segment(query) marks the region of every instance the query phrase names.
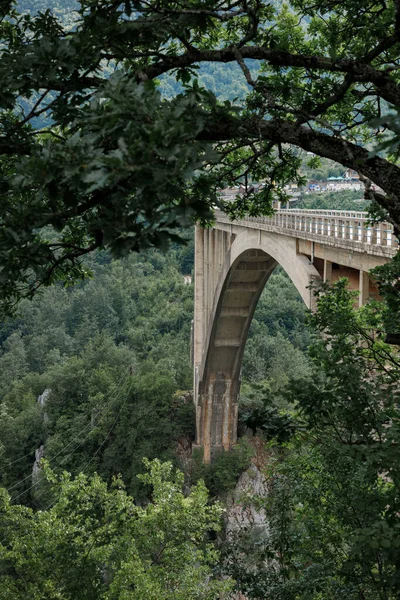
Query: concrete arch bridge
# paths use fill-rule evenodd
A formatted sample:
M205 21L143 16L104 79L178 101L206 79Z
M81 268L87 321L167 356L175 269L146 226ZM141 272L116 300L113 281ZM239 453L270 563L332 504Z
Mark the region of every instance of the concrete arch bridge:
M271 217L239 220L232 222L222 211L217 211L214 228L206 229L196 226L195 237L195 307L193 335L194 391L196 411L196 444L204 448L204 462L210 462L212 454L222 449L230 449L237 441L237 421L241 363L248 332L259 297L269 277L277 265L281 265L296 287L308 308L314 309L314 297L308 285L319 280L332 281L344 276L348 277L351 289L358 289L360 306L371 297L377 296L377 291L368 274L369 270L388 261L397 251L399 245L388 222L368 227L366 212L301 210L287 209L278 211Z

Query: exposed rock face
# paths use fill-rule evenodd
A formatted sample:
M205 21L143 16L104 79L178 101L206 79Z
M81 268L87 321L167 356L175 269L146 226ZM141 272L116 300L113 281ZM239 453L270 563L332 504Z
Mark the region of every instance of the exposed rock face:
M252 463L246 471L240 476L235 488L227 499L226 526L226 530L227 534L238 532L242 529L249 529L249 527L256 527L265 531L268 529L268 524L265 511L260 504L260 500L268 497L270 489L270 484L263 474L263 470L267 466L270 456L268 452L265 448L265 442L259 437L249 438L249 443L253 446L254 452L252 459Z
M49 396L51 392L51 389L47 388L46 388L42 394L38 396L37 401L40 405L44 408L48 400ZM48 421L48 416L46 412L44 412L43 415L43 419L45 423Z
M40 464L40 460L43 458L44 454L44 445L42 444L39 448L35 450L35 461L33 465L32 472L32 479L34 484L37 479L39 473L41 469Z
M37 401L40 405L44 407L47 402L49 395L51 391L48 387L47 389L43 390L45 391L40 395L38 396Z
M44 455L44 447L43 443L40 447L35 450L35 462L33 463L32 472L32 479L35 479L37 475L40 470L40 462L42 459Z
M269 452L265 448L265 444L262 439L255 437L248 439L255 451L250 467L241 475L235 487L226 502L225 527L226 543L232 547L235 555L234 562L249 573L256 572L261 564L265 566L264 560L257 557L257 548L261 548L270 535L270 525L262 501L269 496L271 489L271 482L266 479L263 472L270 458ZM249 600L242 592L238 591L231 595L230 600Z
M192 470L192 440L187 436L182 436L177 440L176 447L176 454L180 460L181 466L184 472L190 474Z
M255 464L251 464L249 468L240 476L235 488L227 502L226 523L226 533L229 534L240 531L242 529L256 526L257 528L268 529L268 524L266 518L265 510L254 503L254 498L267 498L269 490L268 482Z
M40 466L40 462L43 457L45 453L45 448L43 443L39 448L35 450L35 461L32 468L32 483L35 484L38 480L41 468ZM37 403L41 405L43 410L48 400L51 390L48 388L46 388L42 394L37 397ZM48 416L46 412L43 412L43 418L44 422L48 422Z
M180 467L187 477L192 473L192 439L187 435L181 435L176 443L175 453L179 460ZM190 390L186 392L180 392L175 395L175 399L172 407L173 411L183 405L193 406L193 394ZM187 492L190 491L188 487Z

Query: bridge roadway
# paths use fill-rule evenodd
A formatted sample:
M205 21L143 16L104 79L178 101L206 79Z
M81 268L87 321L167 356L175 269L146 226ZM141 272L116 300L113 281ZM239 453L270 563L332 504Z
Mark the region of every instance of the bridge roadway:
M369 274L369 270L388 261L397 252L398 244L391 225L387 223L368 225L367 213L356 211L303 210L288 209L276 211L272 217L251 218L232 221L222 211L216 211L216 221L212 228L206 229L196 226L195 239L195 309L192 346L194 369L194 394L196 410L196 444L204 449L204 462L209 462L213 454L223 449L228 450L236 443L238 403L241 364L248 331L260 295L269 277L277 265L281 265L292 280L308 308L314 310L315 299L309 284L320 281L333 281L344 276L348 277L350 289L359 290L359 305L364 304L370 298L379 298L377 289Z

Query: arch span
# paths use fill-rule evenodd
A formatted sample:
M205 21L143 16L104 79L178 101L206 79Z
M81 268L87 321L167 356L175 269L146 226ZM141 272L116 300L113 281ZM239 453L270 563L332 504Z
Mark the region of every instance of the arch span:
M218 230L208 230L206 244L203 238L203 262L205 256L204 249L206 245L207 256L203 266L202 276L207 279L207 267L215 269L218 264L218 242L229 247L218 267L218 275L208 278L215 282L214 297L207 310L207 303L196 301L195 312L201 311L203 320L202 352L196 355L201 358L195 366L196 444L204 448L204 461L209 462L213 453L222 449L229 450L237 442L237 419L241 364L248 332L259 297L271 274L279 263L286 271L308 307L313 310L313 293L308 287L313 280L320 280L320 275L305 255L298 254L295 239L270 232L262 232L255 230L244 230L227 243L223 238L218 239ZM199 320L199 314L195 314L195 322ZM196 250L196 261L201 259Z

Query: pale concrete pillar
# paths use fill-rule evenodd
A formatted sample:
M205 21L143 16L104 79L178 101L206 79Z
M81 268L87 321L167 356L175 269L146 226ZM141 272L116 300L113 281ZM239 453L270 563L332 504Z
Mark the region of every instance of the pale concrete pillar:
M224 236L224 254L227 254L229 250L230 244L230 235L225 231L223 232Z
M220 272L221 274L222 260L222 250L223 246L222 231L219 229L216 230L215 247L216 268L217 278L217 283L218 283Z
M330 283L332 279L332 262L328 260L325 259L324 261L323 280L325 282Z
M215 229L208 229L209 239L209 284L208 288L209 296L209 310L211 310L213 305L213 301L215 286L216 279L215 272Z
M218 281L225 261L225 235L224 231L218 229Z
M205 283L204 262L204 230L196 224L195 229L195 250L194 273L194 282L195 286L194 295L194 330L193 359L194 367L200 364L202 359L204 339L204 287Z
M204 240L204 269L203 286L204 308L204 327L206 331L208 322L209 308L209 304L208 300L209 296L209 251L208 234L209 230L204 228L203 232Z
M230 377L225 377L223 373L217 373L210 377L207 387L200 392L199 403L199 427L197 433L196 445L203 447L203 460L206 464L210 463L213 453L217 453L223 450L230 450L237 441L238 394L239 388L239 383L234 381Z
M369 273L360 269L359 276L359 307L360 307L366 304L369 298Z

